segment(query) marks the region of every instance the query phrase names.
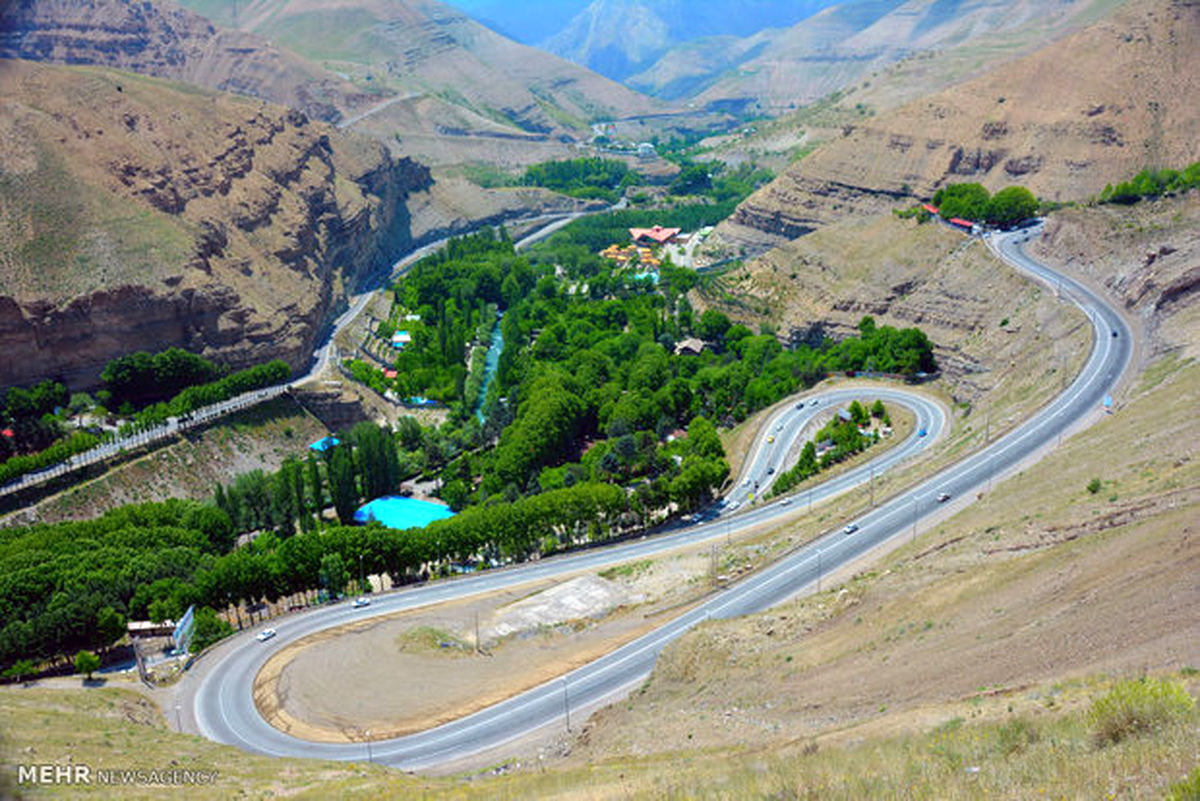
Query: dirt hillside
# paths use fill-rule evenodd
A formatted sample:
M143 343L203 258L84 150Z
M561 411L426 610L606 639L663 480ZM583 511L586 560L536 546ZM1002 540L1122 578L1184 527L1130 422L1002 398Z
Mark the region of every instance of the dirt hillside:
M1000 66L981 77L875 117L844 125L840 136L788 170L780 178L748 199L721 232L729 238L795 237L848 215L883 211L911 197L929 197L938 186L951 182L978 181L994 191L1009 184L1024 184L1041 197L1054 200L1082 199L1099 192L1106 184L1128 178L1146 166L1180 166L1200 159L1200 112L1190 99L1200 95L1200 4L1194 0L1155 0L1128 6L1105 20L1027 57Z
M407 159L395 159L379 144L309 120L302 112L100 68L70 68L9 61L0 78L0 276L0 385L22 384L48 377L65 378L74 386L90 385L109 358L144 348L179 345L239 368L280 356L296 366L306 363L315 337L345 286L387 264L410 243L405 195L428 185L428 171Z
M302 110L313 118L334 121L349 111L379 101L372 95L253 34L217 28L203 17L166 1L132 3L115 0L13 0L0 13L0 58L31 60L59 64L107 66L251 96Z

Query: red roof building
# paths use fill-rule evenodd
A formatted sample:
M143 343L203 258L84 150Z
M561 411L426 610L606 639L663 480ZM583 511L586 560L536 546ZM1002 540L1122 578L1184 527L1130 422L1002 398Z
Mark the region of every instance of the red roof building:
M939 209L931 204L923 204L922 208L931 214L935 215L939 213Z
M644 240L660 245L666 244L672 241L681 233L682 229L678 228L664 228L658 225L656 225L651 228L633 228L629 229L632 240L636 243Z
M15 432L11 429L3 429L0 433L0 435L3 435L4 437L11 438L15 437Z
M951 218L949 221L950 223L964 228L971 231L975 225L971 221L960 218Z

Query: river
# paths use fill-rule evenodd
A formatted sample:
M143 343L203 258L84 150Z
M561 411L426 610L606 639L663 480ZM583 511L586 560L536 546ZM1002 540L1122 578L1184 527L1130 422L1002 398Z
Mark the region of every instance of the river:
M490 387L498 368L498 362L504 346L504 342L501 330L501 319L497 319L491 335L491 344L485 358L484 377L480 392L476 402L475 413L480 422L484 421L483 409Z

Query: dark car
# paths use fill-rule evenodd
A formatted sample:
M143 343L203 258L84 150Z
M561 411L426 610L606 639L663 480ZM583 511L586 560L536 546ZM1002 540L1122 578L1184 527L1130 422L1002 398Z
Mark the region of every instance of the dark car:
M774 474L775 470L773 466L772 467L768 467L767 472L768 475Z
M949 500L951 496L947 492L938 493L937 500L940 503Z

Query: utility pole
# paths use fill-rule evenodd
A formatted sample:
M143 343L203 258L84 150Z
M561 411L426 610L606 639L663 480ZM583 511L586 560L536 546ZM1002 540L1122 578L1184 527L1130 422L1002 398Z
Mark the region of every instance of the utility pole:
M365 733L365 740L367 748L368 760L369 763L373 763L373 758L371 750L371 731L367 730Z

